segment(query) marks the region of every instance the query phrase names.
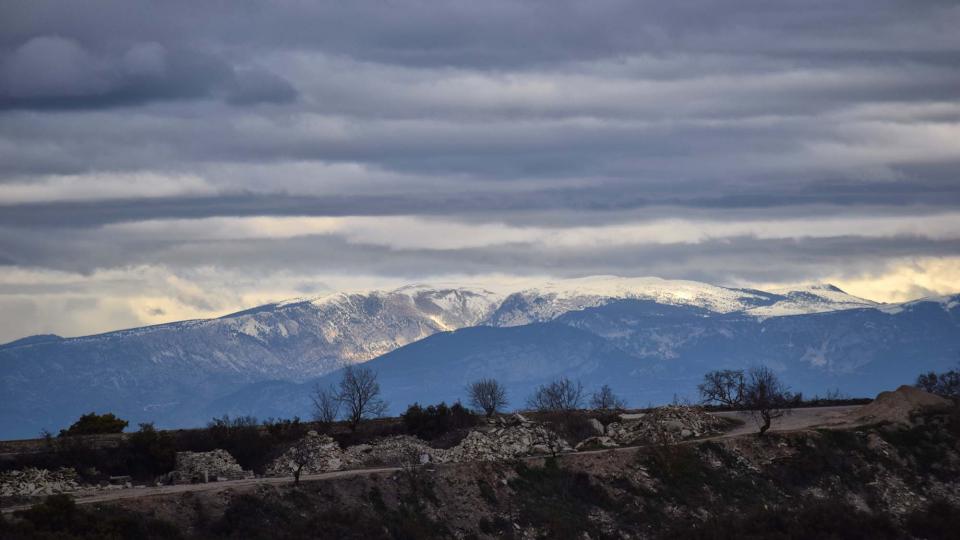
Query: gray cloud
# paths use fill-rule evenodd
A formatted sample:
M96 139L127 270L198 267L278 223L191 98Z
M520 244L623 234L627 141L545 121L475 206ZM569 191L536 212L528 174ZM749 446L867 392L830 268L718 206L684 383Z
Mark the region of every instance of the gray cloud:
M867 272L918 257L956 259L960 251L953 237L889 226L887 235L851 230L775 238L719 230L721 225L760 220L808 224L848 217L872 224L905 216L919 219L960 209L960 32L960 11L954 1L876 0L704 1L684 2L492 0L487 2L219 2L104 0L76 3L12 0L0 4L0 266L25 272L76 271L86 276L144 265L180 276L205 268L270 276L297 270L285 291L315 291L308 274L367 274L386 279L413 279L426 274L651 274L726 282L779 282ZM259 217L413 217L466 235L464 224L487 230L489 242L452 247L422 224L411 234L425 237L413 248L385 224L376 233L388 240L372 243L340 230L289 237L198 238L164 227L173 221ZM638 224L673 219L679 229L708 219L718 231L696 240L604 242L599 227ZM137 310L110 302L111 291L127 291L130 285L111 282L96 291L103 300L84 309L114 323ZM26 279L0 286L0 294L13 297L19 289L62 299L81 283L36 284ZM158 293L197 310L214 310L218 302L180 291ZM567 244L541 245L527 241L525 228L554 228ZM52 317L66 302L52 302L26 318ZM183 311L159 302L148 306L172 316ZM913 284L903 290L936 290L932 284ZM119 226L150 224L135 235ZM249 227L289 227L265 220Z
M288 102L296 98L296 92L286 80L261 68L236 69L224 61L204 52L167 48L156 42L134 43L121 54L98 57L74 40L57 36L41 35L30 39L0 59L0 109L82 109L137 105L153 101L194 99L222 97L229 102L241 105Z

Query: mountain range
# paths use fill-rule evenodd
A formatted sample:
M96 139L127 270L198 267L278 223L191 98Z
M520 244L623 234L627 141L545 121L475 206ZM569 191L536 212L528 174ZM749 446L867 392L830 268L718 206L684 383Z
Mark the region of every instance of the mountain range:
M579 378L588 389L608 383L634 407L694 396L696 381L709 369L767 364L777 370L794 389L812 394L836 387L849 394L866 395L911 380L921 371L949 369L960 359L960 296L924 299L901 304L880 304L855 297L827 284L772 291L728 288L688 281L604 276L551 282L535 288L495 292L475 287L415 285L387 291L355 291L265 305L214 319L185 321L83 337L33 336L0 346L0 438L33 437L41 430L63 428L83 412L110 411L135 422L154 421L161 427L196 426L221 413L284 417L309 415L310 389L335 382L343 365L365 362L377 371L392 413L402 411L408 403L463 399L465 385L478 377L495 376L507 385L512 407L521 407L530 389L559 375Z

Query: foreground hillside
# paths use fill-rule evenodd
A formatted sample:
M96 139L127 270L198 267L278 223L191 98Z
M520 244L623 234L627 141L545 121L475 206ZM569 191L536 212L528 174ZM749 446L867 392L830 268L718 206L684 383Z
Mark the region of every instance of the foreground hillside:
M73 508L68 501L53 500L5 524L7 536L30 538L48 531L67 537L71 527L100 527L99 531L127 530L129 537L180 538L821 538L951 538L960 524L960 411L956 409L915 414L907 423L870 425L841 430L816 430L652 446L502 462L413 466L382 473L305 482L300 486L272 484L224 491L211 490L123 501L107 506Z
M217 319L190 321L70 339L39 335L0 347L0 438L34 437L42 428L56 432L85 411L112 411L135 423L152 421L163 427L198 426L223 413L284 417L310 415L308 393L314 382L348 363L371 361L383 375L383 389L395 413L422 397L406 390L421 387L422 376L438 377L442 384L431 384L429 399L453 401L469 378L482 375L505 379L518 406L532 387L555 375L582 378L588 383L607 381L635 407L687 396L697 378L710 369L770 364L797 390L812 394L838 387L851 394L868 395L927 370L941 370L953 365L960 347L960 304L957 297L881 306L826 285L774 292L723 288L695 282L605 277L566 281L517 292L496 293L477 288L407 287L391 291L366 291L267 305Z

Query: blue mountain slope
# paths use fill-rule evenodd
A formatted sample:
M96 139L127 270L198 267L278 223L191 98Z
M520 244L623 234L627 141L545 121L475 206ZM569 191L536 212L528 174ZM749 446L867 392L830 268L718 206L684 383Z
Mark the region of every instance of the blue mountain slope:
M954 368L960 358L960 296L894 305L874 305L824 286L776 294L684 284L649 291L648 298L621 299L563 293L529 291L503 298L478 290L413 287L362 294L339 294L319 300L273 304L218 319L167 324L80 338L34 337L0 346L0 438L30 437L44 428L56 431L90 410L114 412L134 423L151 420L168 427L198 425L221 413L254 412L261 417L309 413L308 382L344 364L372 359L395 411L412 402L462 399L464 384L481 376L494 376L508 384L517 406L534 386L560 374L580 378L591 387L607 382L636 405L667 401L676 395L692 398L698 379L709 369L767 364L777 368L791 386L808 394L838 388L850 394L869 395L914 379L918 372ZM543 319L554 323L522 326ZM456 327L461 330L424 338Z
M954 368L960 356L960 308L948 302L917 302L893 313L870 309L760 319L738 315L715 315L703 310L657 304L653 302L626 300L566 314L553 323L504 328L479 327L439 334L391 352L365 364L378 372L385 397L395 414L414 401L426 403L464 399L464 385L485 375L496 378L507 386L513 407L522 407L526 398L536 386L561 375L581 380L588 391L607 383L633 406L668 402L674 397L696 400L696 386L706 371L723 368L745 369L760 364L772 366L795 391L821 395L834 387L849 395L866 396L913 381L920 372ZM212 405L207 414L223 411L264 416L307 415L310 410L309 394L312 386L274 383L252 385ZM322 384L334 384L340 376L335 372L316 381Z
M668 399L671 392L657 387L645 374L648 362L631 357L598 336L566 325L551 323L540 323L515 327L501 328L480 326L437 334L384 355L365 364L377 372L384 399L390 403L390 413L400 413L412 402L426 403L466 401L465 386L471 382L484 377L494 377L506 385L511 406L521 408L531 389L558 376L566 376L581 380L587 389L597 388L603 384ZM316 385L336 384L341 373L335 372L310 383L301 385L277 382L255 384L212 404L207 413L251 414L262 417L310 414L309 392Z
M627 300L563 315L556 321L598 334L634 357L654 361L656 374L672 382L680 394L689 394L702 373L717 368L744 368L759 364L771 365L797 390L808 393L822 393L829 388L839 388L846 393L869 396L882 390L913 381L919 373L930 370L945 370L955 367L960 357L960 296L934 301L918 301L893 309L858 309L761 319L736 314L709 316L694 314L687 315L668 306L651 306L646 303Z

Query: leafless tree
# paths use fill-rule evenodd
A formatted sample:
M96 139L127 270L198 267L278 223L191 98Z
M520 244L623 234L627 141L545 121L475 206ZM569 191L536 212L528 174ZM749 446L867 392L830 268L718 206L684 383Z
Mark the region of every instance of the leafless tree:
M590 400L590 404L591 408L599 410L616 410L625 409L625 401L617 396L612 390L609 385L604 384L599 390L592 393Z
M739 407L743 405L745 385L745 376L743 370L715 370L704 375L704 382L697 386L703 403L712 403L734 407Z
M480 379L467 387L470 403L475 409L479 409L485 412L487 417L491 417L500 409L507 405L506 392L505 388L499 382L492 378L488 379Z
M579 381L574 382L563 376L550 383L539 386L527 401L527 407L542 412L568 412L581 408L583 388Z
M349 366L344 369L343 375L339 384L337 398L341 406L345 408L345 416L351 431L355 431L360 422L369 418L382 416L388 406L380 397L380 389L376 373L369 368Z
M946 397L955 398L960 398L960 371L956 370L952 370L941 373L930 372L919 376L915 386L925 391Z
M309 464L312 457L312 452L308 441L308 437L304 437L295 444L291 449L291 458L296 467L294 471L294 485L299 485L301 474L306 465Z
M772 370L764 366L750 368L743 392L743 406L750 410L759 428L759 435L763 436L770 427L772 420L783 416L789 413L789 405L791 398L791 394Z
M321 387L318 383L315 387L312 395L314 419L323 425L328 426L337 420L340 409L340 400L336 389L331 386L326 388Z

